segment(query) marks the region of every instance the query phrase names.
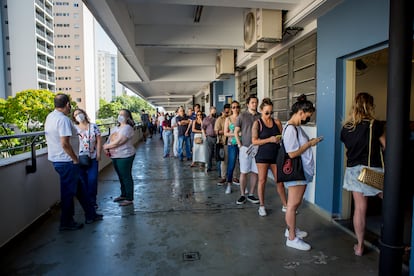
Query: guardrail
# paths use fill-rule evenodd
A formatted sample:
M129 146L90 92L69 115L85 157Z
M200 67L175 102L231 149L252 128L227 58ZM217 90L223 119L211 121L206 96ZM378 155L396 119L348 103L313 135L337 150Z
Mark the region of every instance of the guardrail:
M45 138L41 139L38 138L46 136L44 131L37 131L39 132L34 132L1 136L0 137L0 141L15 139L19 139L26 138L27 140L21 145L5 148L7 149L0 149L0 154L5 153L3 152L8 152L10 156L14 156L13 151L30 148L31 156L31 164L26 166L26 174L35 173L37 168L36 157L36 152L37 146L44 147L42 146L47 146ZM105 127L108 133L102 133L101 137L108 137L111 133L111 129L116 123L108 123L106 124L98 124L98 127ZM137 124L136 127L140 127L140 124ZM22 153L27 151L25 149Z

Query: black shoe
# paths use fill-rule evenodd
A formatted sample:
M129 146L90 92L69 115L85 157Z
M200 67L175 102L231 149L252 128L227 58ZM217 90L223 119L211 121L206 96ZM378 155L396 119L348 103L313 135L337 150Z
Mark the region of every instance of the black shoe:
M97 221L103 220L103 216L104 215L100 214L97 213L93 219L89 219L85 220L85 224L90 224Z
M245 196L241 196L236 202L236 204L241 205L245 203L246 201L246 197Z
M68 225L60 226L59 231L70 231L82 229L84 225L81 223L74 222Z
M247 198L248 201L252 203L257 204L259 203L259 199L257 198L253 195L249 195Z

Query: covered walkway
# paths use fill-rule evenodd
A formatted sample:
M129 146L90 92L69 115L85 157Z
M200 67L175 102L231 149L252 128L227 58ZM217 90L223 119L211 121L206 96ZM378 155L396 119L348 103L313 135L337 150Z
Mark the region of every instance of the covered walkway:
M312 245L312 251L304 252L286 247L284 235L285 224L280 202L273 183L268 182L266 194L268 217L259 217L257 211L258 206L250 203L241 206L234 204L238 197L238 186L233 186L233 193L229 195L224 194L224 188L216 185L218 177L217 172L206 174L203 170L189 167L190 161L181 162L174 158L162 159L162 141L156 136L138 145L133 171L135 186L135 201L133 206L120 207L111 200L119 194L119 183L113 167L109 166L99 174L99 206L105 220L84 226L82 230L70 232L58 232L59 212L58 208L51 211L49 215L17 240L2 249L0 261L0 275L351 275L357 273L361 275L378 275L378 252L370 248L363 257L354 256L352 249L355 239L348 233L318 214L310 204L303 204L299 210L298 227L309 232L308 242ZM84 221L81 209L77 206L77 221Z

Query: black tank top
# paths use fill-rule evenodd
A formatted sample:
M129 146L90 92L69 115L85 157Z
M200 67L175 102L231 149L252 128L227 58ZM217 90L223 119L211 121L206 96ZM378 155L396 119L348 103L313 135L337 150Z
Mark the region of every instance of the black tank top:
M258 151L256 155L256 159L267 160L275 160L279 149L280 145L276 143L267 143L259 146ZM264 123L260 117L259 122L259 133L258 138L260 139L264 139L268 138L272 136L280 135L281 133L278 127L272 118L272 127L267 127Z

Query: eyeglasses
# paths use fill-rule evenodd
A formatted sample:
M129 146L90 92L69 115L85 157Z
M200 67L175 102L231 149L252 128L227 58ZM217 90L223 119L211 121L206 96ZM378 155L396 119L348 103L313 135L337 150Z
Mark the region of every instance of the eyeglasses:
M240 106L232 106L232 109L240 109Z
M265 115L272 115L273 114L273 110L272 112L264 112Z

